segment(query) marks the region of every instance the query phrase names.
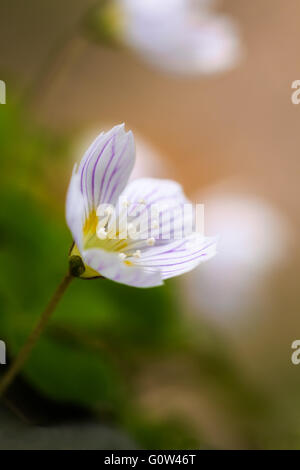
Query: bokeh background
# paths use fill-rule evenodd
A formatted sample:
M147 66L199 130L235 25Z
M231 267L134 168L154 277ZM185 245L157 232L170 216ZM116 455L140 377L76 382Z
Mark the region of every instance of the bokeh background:
M95 0L0 1L0 78L7 83L7 105L0 105L1 208L0 213L0 338L7 342L9 360L16 354L67 268L67 253L72 240L64 220L64 199L74 160L79 159L88 142L102 129L121 122L134 131L137 142L137 174L172 178L180 182L193 202L205 203L206 234L220 234L219 255L197 270L156 289L140 290L105 281L74 281L17 381L11 388L0 411L0 448L130 448L169 449L192 448L300 448L300 366L291 364L292 342L300 338L299 265L299 239L300 107L291 103L291 83L300 77L297 45L300 41L300 2L277 0L225 0L219 7L238 23L243 53L235 67L220 74L185 76L165 73L143 61L142 57L104 37L91 38L82 25Z

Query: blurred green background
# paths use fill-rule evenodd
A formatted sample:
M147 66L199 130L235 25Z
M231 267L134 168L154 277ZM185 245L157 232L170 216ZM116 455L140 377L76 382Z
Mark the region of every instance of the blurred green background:
M123 122L155 150L143 164L159 177L162 166L168 176L181 182L190 197L208 199L208 219L211 198L233 191L238 201L241 196L256 197L285 217L277 219L289 235L284 241L285 253L271 225L262 226L263 236L249 240L250 253L267 238L283 256L270 269L246 271L245 293L233 282L233 299L241 295L242 302L230 303L226 311L207 300L217 298L222 308L227 301L221 282L233 272L240 278L245 271L239 264L213 265L221 279L212 277L212 284L205 284L212 268L204 267L201 276L170 280L162 287L147 290L131 288L104 280L73 282L7 398L5 416L0 424L2 446L31 447L24 435L43 424L43 446L59 446L60 432L53 437L53 427L68 426L61 432L70 436L83 421L82 443L74 440L76 448L87 446L83 438L93 429L100 445L156 449L205 448L300 448L299 417L300 368L291 363L291 342L300 336L299 301L299 155L300 139L298 129L300 109L290 103L290 83L299 77L294 52L300 34L296 18L300 8L297 2L258 0L252 2L224 1L224 8L240 22L247 54L238 68L221 76L189 78L169 77L149 68L129 51L91 41L80 27L92 2L80 0L11 2L2 0L0 8L0 76L7 84L7 105L0 105L0 202L0 338L7 343L9 359L16 354L67 269L67 256L72 240L64 219L64 198L74 160L80 158L89 136L112 124ZM9 419L18 418L15 425L10 443L5 443L6 430L10 428ZM259 285L247 292L253 276ZM108 445L107 436L112 432L117 434ZM198 282L201 295L195 298ZM95 423L106 426L99 431Z

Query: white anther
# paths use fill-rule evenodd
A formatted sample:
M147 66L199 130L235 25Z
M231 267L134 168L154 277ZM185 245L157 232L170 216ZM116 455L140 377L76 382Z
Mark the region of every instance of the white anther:
M139 250L137 250L133 253L133 257L137 258L141 258L141 251Z
M119 257L122 261L123 260L126 258L126 254L124 253L119 253Z
M152 237L151 237L148 239L147 239L146 243L148 244L146 245L153 246L155 242L155 239Z
M101 227L97 229L97 235L99 239L103 240L107 238L107 233L104 227Z
M151 227L154 229L158 228L159 226L157 221L155 219L152 223Z
M139 199L138 202L140 204L146 204L146 201L143 199Z

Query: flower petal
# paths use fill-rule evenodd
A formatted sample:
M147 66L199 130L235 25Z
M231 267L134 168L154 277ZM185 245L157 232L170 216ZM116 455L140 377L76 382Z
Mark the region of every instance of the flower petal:
M125 42L132 48L145 60L157 67L170 72L184 74L204 74L218 72L232 67L240 59L241 51L239 36L235 23L230 18L213 12L210 0L204 0L196 2L189 0L157 0L148 2L137 0L119 0L126 20L123 33Z
M85 263L94 270L103 276L116 282L136 287L151 287L158 286L163 284L159 269L146 269L140 266L130 265L120 259L117 253L110 252L100 249L91 249L83 251L82 255Z
M134 139L131 131L126 133L123 124L114 127L109 132L100 134L94 141L86 152L80 164L79 170L81 191L84 197L86 214L88 214L92 209L96 209L100 203L109 203L114 204L122 191L126 185L134 164L135 156Z
M76 173L76 165L75 165L68 189L66 200L66 216L67 224L71 231L74 240L79 249L81 249L83 244L82 240L83 236L82 230L84 219L84 200L80 188L80 177L78 173Z
M200 27L192 31L190 39L194 46L189 58L190 69L194 68L194 70L204 74L217 73L231 68L235 66L242 56L242 50L239 39L237 28L235 24L231 19L221 15L211 15L204 19Z
M170 238L174 239L176 231L182 235L184 227L192 227L193 211L187 212L183 211L185 205L191 204L184 194L181 186L175 181L151 178L142 178L130 182L123 192L120 198L128 200L129 207L128 210L128 217L132 223L136 225L143 219L147 220L148 224L148 230L144 237L145 238L154 236L158 243L165 243L170 241ZM155 218L155 206L159 212ZM155 219L156 227L152 225Z
M158 269L161 271L162 279L167 279L187 272L193 269L202 262L208 260L216 254L216 247L217 243L216 238L206 238L193 233L193 235L183 240L179 240L160 247L154 247L148 250L141 259L138 260L138 264L147 269Z

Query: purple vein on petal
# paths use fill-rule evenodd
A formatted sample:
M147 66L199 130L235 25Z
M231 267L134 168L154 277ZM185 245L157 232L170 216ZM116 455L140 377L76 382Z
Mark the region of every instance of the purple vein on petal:
M206 255L208 253L204 253L202 252L210 246L211 245L207 245L207 246L202 248L198 251L187 254L185 256L181 256L176 259L181 259L185 258L184 261L179 261L169 264L159 264L162 262L169 261L171 260L167 258L165 259L158 256L155 261L159 263L157 266L162 267L167 266L174 266L190 262L195 260L202 256ZM143 266L156 266L152 264L150 265L143 264Z
M127 137L127 139L123 148L119 156L118 161L113 171L110 176L110 178L107 185L106 190L104 197L105 198L109 187L110 187L111 182L113 177L120 168L119 165L127 148L129 139L129 137ZM121 174L115 183L109 196L108 201L112 201L111 200L116 190L120 183L122 176Z
M161 201L164 200L168 199L175 200L177 195L177 192L172 195L160 196L157 198L153 200L148 202L144 207L142 211L140 212L139 216L142 216L152 205L156 204ZM152 191L149 196L146 197L146 202L150 195L151 196L152 196L157 192L158 188L156 188L156 189ZM174 209L175 209L179 206L174 205L173 208ZM168 208L168 210L172 209L172 208Z
M154 194L158 191L159 187L160 186L157 186L151 190L148 194L143 197L144 200L146 201ZM138 201L134 203L130 211L129 210L129 215L131 215L135 207L135 206L139 205L139 203ZM149 206L150 204L151 206L151 202L147 204L147 205L144 209L139 215L140 216L142 215ZM136 193L135 192L134 197L136 197L139 195Z
M102 136L102 134L100 134L95 140L93 144L89 154L87 156L84 163L82 168L81 171L81 192L83 195L83 178L85 167L90 160L92 156L94 151L98 144L98 139L99 141Z
M102 192L103 186L106 176L107 173L111 163L115 155L115 149L116 135L114 135L113 138L111 155L108 163L105 169L103 176L101 180L101 184L98 198L97 205L99 204Z
M143 259L147 259L165 254L176 252L178 249L185 245L187 241L185 240L183 241L178 242L178 245L174 246L171 248L168 247L169 244L167 244L166 248L168 248L167 251L163 251L156 254L149 254L145 256L143 256ZM184 250L179 250L182 251L186 251Z
M115 134L112 137L107 140L103 146L103 147L97 158L93 168L92 175L92 188L93 206L94 204L94 195L95 177L95 173L99 160L101 157L104 151L108 145L112 140L114 138Z

